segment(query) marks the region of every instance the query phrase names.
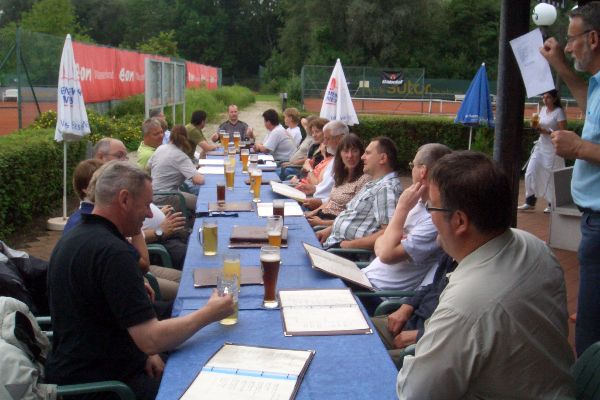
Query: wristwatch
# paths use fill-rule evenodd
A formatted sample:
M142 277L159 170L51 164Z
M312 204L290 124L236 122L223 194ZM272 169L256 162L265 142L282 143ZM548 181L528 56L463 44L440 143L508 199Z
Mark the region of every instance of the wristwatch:
M155 235L158 241L161 242L162 242L164 233L160 227L155 230Z

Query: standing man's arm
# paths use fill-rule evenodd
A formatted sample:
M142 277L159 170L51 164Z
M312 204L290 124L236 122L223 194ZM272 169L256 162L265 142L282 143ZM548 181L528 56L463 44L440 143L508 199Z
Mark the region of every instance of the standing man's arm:
M600 145L583 139L574 132L570 131L554 131L551 135L553 145L555 146L556 154L564 158L571 159L579 159L600 165Z

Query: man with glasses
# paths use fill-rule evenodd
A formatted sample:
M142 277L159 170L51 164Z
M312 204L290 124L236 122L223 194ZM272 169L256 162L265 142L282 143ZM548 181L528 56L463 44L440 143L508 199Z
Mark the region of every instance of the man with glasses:
M97 142L93 149L93 158L100 160L104 163L109 161L116 160L123 161L128 160L128 155L127 150L123 142L117 139L111 138L106 137Z
M406 356L398 376L397 391L400 399L440 399L477 398L496 399L519 398L543 399L574 398L574 383L569 369L573 361L573 354L568 342L566 292L562 269L546 244L527 232L511 228L510 189L508 179L495 163L483 154L469 151L458 151L442 157L429 173L429 212L438 232L440 245L458 264L440 297L438 306L425 326L424 334L417 344L415 356Z
M575 159L571 188L573 200L583 213L581 226L582 238L579 248L580 276L576 329L576 351L580 355L592 344L600 340L600 281L600 193L600 2L592 2L571 11L565 50L574 60L574 69L592 74L589 85L569 67L562 51L554 38L549 38L540 51L566 83L579 105L585 112L585 123L580 138L575 132L562 130L553 132L551 136L558 155L568 159Z

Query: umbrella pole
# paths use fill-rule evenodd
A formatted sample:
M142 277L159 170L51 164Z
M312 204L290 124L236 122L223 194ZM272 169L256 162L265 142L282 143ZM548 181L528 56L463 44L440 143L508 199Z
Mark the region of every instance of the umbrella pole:
M63 220L67 220L67 164L67 144L66 140L63 139L64 148L63 155L64 156L63 163Z
M470 127L469 133L469 137L468 150L472 149L471 148L472 134L472 129L474 128Z

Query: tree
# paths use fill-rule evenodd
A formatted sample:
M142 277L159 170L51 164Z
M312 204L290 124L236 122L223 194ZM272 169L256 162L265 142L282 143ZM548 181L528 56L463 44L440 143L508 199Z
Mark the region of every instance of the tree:
M74 9L70 0L40 0L33 5L30 11L23 12L21 19L21 25L24 29L37 32L63 36L69 33L80 39L90 39L79 25L76 20Z
M0 17L0 27L3 27L12 22L19 22L22 12L30 10L35 0L0 0L0 10L2 10Z
M124 39L127 23L125 19L125 4L128 0L77 0L73 2L76 16L80 25L85 27L90 37L96 42L104 45L119 46Z
M166 56L179 57L178 53L177 44L175 40L175 30L171 30L167 32L160 32L158 36L151 38L147 41L142 43L138 46L138 50L145 53L156 54Z

